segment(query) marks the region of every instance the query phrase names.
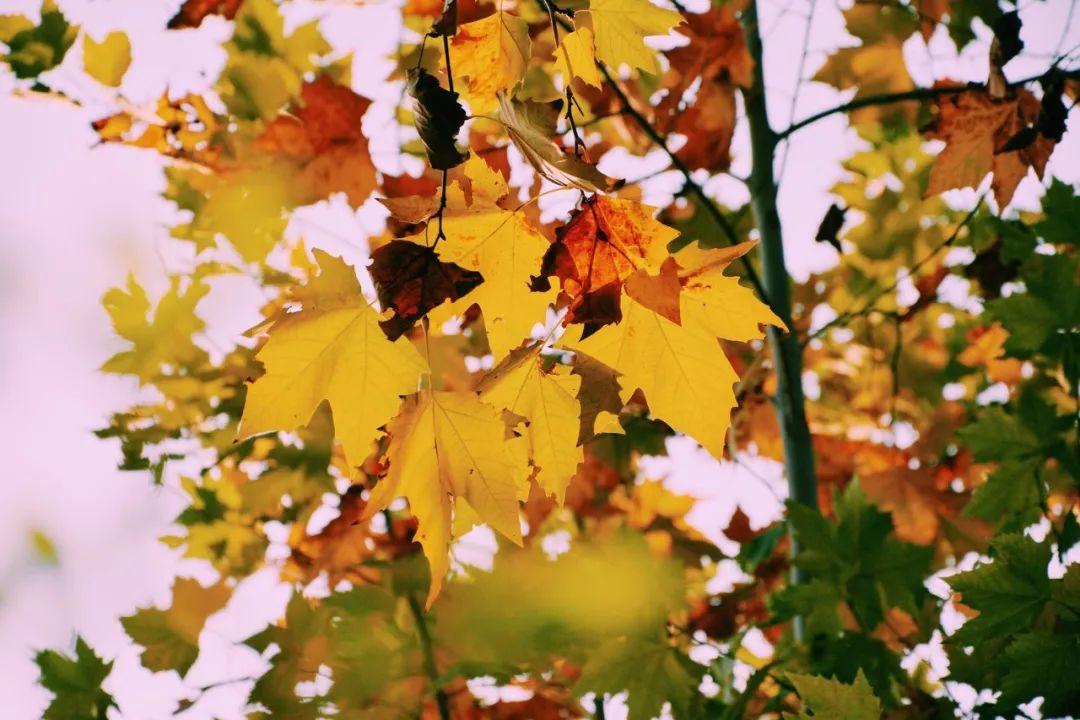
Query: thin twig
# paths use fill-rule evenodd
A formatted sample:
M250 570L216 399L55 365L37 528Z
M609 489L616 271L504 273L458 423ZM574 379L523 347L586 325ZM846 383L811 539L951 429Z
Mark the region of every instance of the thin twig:
M827 117L867 107L930 99L945 95L955 94L984 89L982 85L972 83L971 85L918 88L908 91L884 94L854 99L820 111L793 123L787 128L777 133L775 138L779 141L783 140L798 131ZM1009 84L1010 89L1019 87L1043 78L1047 73L1043 72ZM1068 77L1080 77L1080 68L1074 68L1063 72ZM1057 66L1055 62L1051 69Z

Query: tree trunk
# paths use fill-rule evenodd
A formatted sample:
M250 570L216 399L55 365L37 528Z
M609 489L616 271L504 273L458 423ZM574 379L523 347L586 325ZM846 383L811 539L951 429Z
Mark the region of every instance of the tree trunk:
M760 237L764 287L773 310L788 327L788 332L769 327L769 338L777 379L776 408L784 450L790 500L817 508L817 492L813 449L804 409L801 348L791 320L790 281L785 264L782 231L777 209L777 189L774 172L777 137L769 122L766 101L762 43L758 25L756 0L750 0L743 19L748 49L755 62L753 87L742 91L751 136L752 168L750 179L751 203ZM792 582L800 581L799 571L793 569ZM792 540L791 551L793 558L799 550ZM796 634L801 637L801 623L796 623Z

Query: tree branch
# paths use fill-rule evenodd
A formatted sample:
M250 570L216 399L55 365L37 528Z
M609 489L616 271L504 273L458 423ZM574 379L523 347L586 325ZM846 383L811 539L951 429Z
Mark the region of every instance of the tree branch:
M793 123L786 129L776 134L777 141L784 140L796 132L827 117L837 114L845 114L860 108L931 99L944 95L957 94L973 90L983 89L983 85L969 84L970 85L939 87L919 88L909 91L877 95L855 99L820 111ZM1009 84L1012 89L1042 79L1049 71L1031 76ZM1063 71L1066 77L1080 76L1080 67Z

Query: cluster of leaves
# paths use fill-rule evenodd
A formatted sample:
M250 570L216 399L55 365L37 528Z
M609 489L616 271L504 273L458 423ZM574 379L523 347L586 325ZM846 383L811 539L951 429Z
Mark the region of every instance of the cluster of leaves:
M753 4L731 0L697 14L640 0L534 1L408 0L402 9L403 40L391 78L403 96L392 126L418 175L392 175L373 161L364 124L374 103L351 89L352 59L325 41L318 21L288 27L275 0L186 0L167 24L174 33L230 23L223 68L206 90L142 107L122 95L133 46L122 32L81 44L85 72L114 91L115 111L92 122L101 141L156 152L166 160L167 197L185 216L171 232L196 258L154 302L133 278L104 297L117 334L130 344L102 369L135 378L151 399L114 415L99 436L120 439L123 469L150 470L155 483L176 483L190 499L164 542L221 574L213 586L178 577L169 609L144 608L121 620L148 670L186 675L198 660L201 629L246 577L269 564L295 589L281 619L244 642L268 668L250 681L249 717L557 718L588 715L585 698L628 694L630 717L759 717L914 718L952 715L957 682L997 693L975 711L1004 716L1037 697L1050 715L1076 708L1080 692L1067 660L1077 655L1080 603L1075 566L1051 580L1051 553L1061 562L1080 539L1080 290L1076 232L1080 203L1071 186L1052 181L1040 213L957 212L938 193L987 184L1001 212L1029 170L1042 179L1077 89L1060 58L1040 77L1009 84L1004 67L1019 51L1019 17L990 2L858 3L844 14L857 45L834 51L813 79L856 94L840 107L862 139L817 236L841 252L837 267L794 287L794 312L763 302L749 206L728 210L697 181L730 169L741 93L764 92ZM754 529L740 509L723 532L739 551L726 554L686 521L695 502L642 475L638 461L681 432L723 463L784 456L780 415L791 414L763 336L767 325L798 340L806 373L820 388L804 408L817 459L818 507L789 504L786 521ZM79 101L50 79L81 33L51 1L36 19L0 16L0 43L20 90ZM376 199L385 209L385 231L367 239L371 265L363 269L285 234L294 210L329 201L368 207ZM904 65L903 46L919 32L926 41L943 25L961 50L980 21L995 28L985 84L916 86ZM115 704L103 687L110 668L80 639L73 658L41 652L42 684L57 696L45 717L103 718ZM264 290L263 321L226 351L207 352L198 303L219 285L243 279ZM610 178L595 165L613 147L641 155L658 145L684 186L661 212L643 203L640 185ZM482 523L498 533L493 570L478 570L463 537ZM481 702L469 688L488 677L528 699ZM537 204L556 192L576 202L568 214L546 221ZM951 594L926 582L971 554L978 567L946 578ZM950 673L940 678L919 658L945 644ZM973 618L945 637L942 616L957 610ZM287 554L271 547L270 528L287 527ZM661 53L645 40L670 34L681 40Z

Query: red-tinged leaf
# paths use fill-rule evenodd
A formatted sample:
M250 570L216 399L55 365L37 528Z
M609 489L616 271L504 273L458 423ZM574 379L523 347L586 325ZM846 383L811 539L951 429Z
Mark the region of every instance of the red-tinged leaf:
M465 269L455 264L440 261L434 249L404 240L396 240L381 247L372 253L371 275L375 283L379 299L384 309L392 309L396 315L379 323L390 340L401 336L431 309L448 300L455 300L465 295L484 281L480 273Z

